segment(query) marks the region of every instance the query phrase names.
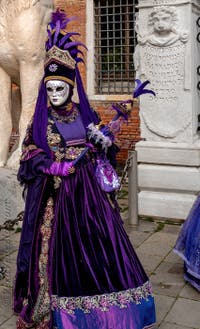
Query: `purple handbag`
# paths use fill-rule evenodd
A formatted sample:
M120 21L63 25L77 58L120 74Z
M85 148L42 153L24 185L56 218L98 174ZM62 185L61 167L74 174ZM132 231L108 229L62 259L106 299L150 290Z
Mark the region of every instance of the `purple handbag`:
M96 178L102 190L106 192L111 192L115 190L119 189L120 185L120 181L118 176L116 172L108 160L100 159L98 159L95 173Z

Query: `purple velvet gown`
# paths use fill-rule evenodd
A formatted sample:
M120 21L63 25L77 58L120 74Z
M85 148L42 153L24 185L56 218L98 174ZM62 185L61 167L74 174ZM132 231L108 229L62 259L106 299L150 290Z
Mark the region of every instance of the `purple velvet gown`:
M43 168L50 166L52 161L43 150L36 147L32 140L32 128L30 124L24 142L21 163L18 175L19 180L26 185L26 202L24 219L17 261L17 272L16 276L14 310L19 316L17 328L94 329L136 329L153 328L155 323L155 307L149 280L136 254L124 229L118 208L111 202L109 197L99 186L95 177L95 167L97 155L96 149L91 149L76 165L75 173L63 178L43 174ZM68 122L62 123L49 111L47 139L55 161L71 161L79 157L87 142L87 135L79 114Z
M199 194L193 205L187 218L182 227L177 240L174 248L174 252L178 254L184 261L184 279L187 281L199 291L200 291L200 196Z

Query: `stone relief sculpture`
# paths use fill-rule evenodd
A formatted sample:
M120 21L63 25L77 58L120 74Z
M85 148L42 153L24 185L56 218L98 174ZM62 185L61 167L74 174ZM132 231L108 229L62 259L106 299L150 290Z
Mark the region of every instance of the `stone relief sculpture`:
M155 46L165 47L173 44L179 40L183 42L187 42L188 38L188 33L176 30L176 24L178 19L177 12L175 7L167 7L161 6L163 7L157 7L150 13L149 18L148 26L153 31L145 37L138 36L138 43L143 44L148 43Z
M185 129L191 124L189 117L189 109L187 109L187 92L190 88L190 81L189 76L190 66L188 65L189 61L187 57L187 43L189 39L189 35L187 31L182 31L177 28L178 18L178 12L176 7L172 6L155 6L149 15L145 33L138 30L138 44L134 56L134 61L137 73L137 77L141 79L147 79L151 81L152 89L157 93L154 99L148 96L141 101L141 116L142 134L144 138L154 140L175 140L178 136L184 140L187 133ZM185 112L182 107L179 103L185 99ZM143 26L140 20L140 27Z
M34 105L38 90L39 80L41 76L43 68L44 46L44 42L46 35L46 25L49 19L51 9L53 6L53 0L0 0L0 91L0 97L1 101L0 110L1 117L0 124L0 167L2 167L7 163L8 167L15 168L18 166L21 144L27 124L31 117L34 110ZM17 112L16 103L11 104L11 84L13 83L20 87L21 104L19 116L15 113L14 117L19 119L18 125L20 138L18 146L7 162L10 136L12 129L12 111ZM15 93L19 94L19 90L15 88Z

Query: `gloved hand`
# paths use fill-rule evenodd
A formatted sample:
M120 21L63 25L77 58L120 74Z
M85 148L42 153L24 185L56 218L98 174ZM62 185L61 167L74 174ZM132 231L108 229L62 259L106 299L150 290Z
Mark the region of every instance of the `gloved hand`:
M49 168L46 168L42 171L45 173L50 175L59 176L67 176L75 171L75 168L73 166L73 162L53 162Z
M99 129L92 123L91 122L88 126L88 138L93 140L93 141L95 144L100 143L102 145L102 149L106 151L107 153L108 146L109 148L112 144L112 141L110 137L105 135L109 135L108 134L105 128L104 131L101 131L101 129Z

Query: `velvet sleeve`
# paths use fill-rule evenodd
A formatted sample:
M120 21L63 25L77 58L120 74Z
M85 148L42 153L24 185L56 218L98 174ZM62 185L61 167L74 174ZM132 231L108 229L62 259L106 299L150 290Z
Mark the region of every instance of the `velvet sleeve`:
M22 146L22 153L20 161L20 165L17 177L21 184L25 184L29 182L38 176L44 176L46 175L42 172L45 168L49 168L53 162L53 161L48 154L44 152L41 148L38 148L35 144L33 140L32 133L32 121L31 121L28 126L27 128L25 137Z
M20 162L20 166L17 177L21 184L27 183L33 179L38 176L46 176L43 171L44 171L45 168L49 168L53 162L53 160L48 157L45 153L41 152L39 153L33 157L28 159L28 160Z

